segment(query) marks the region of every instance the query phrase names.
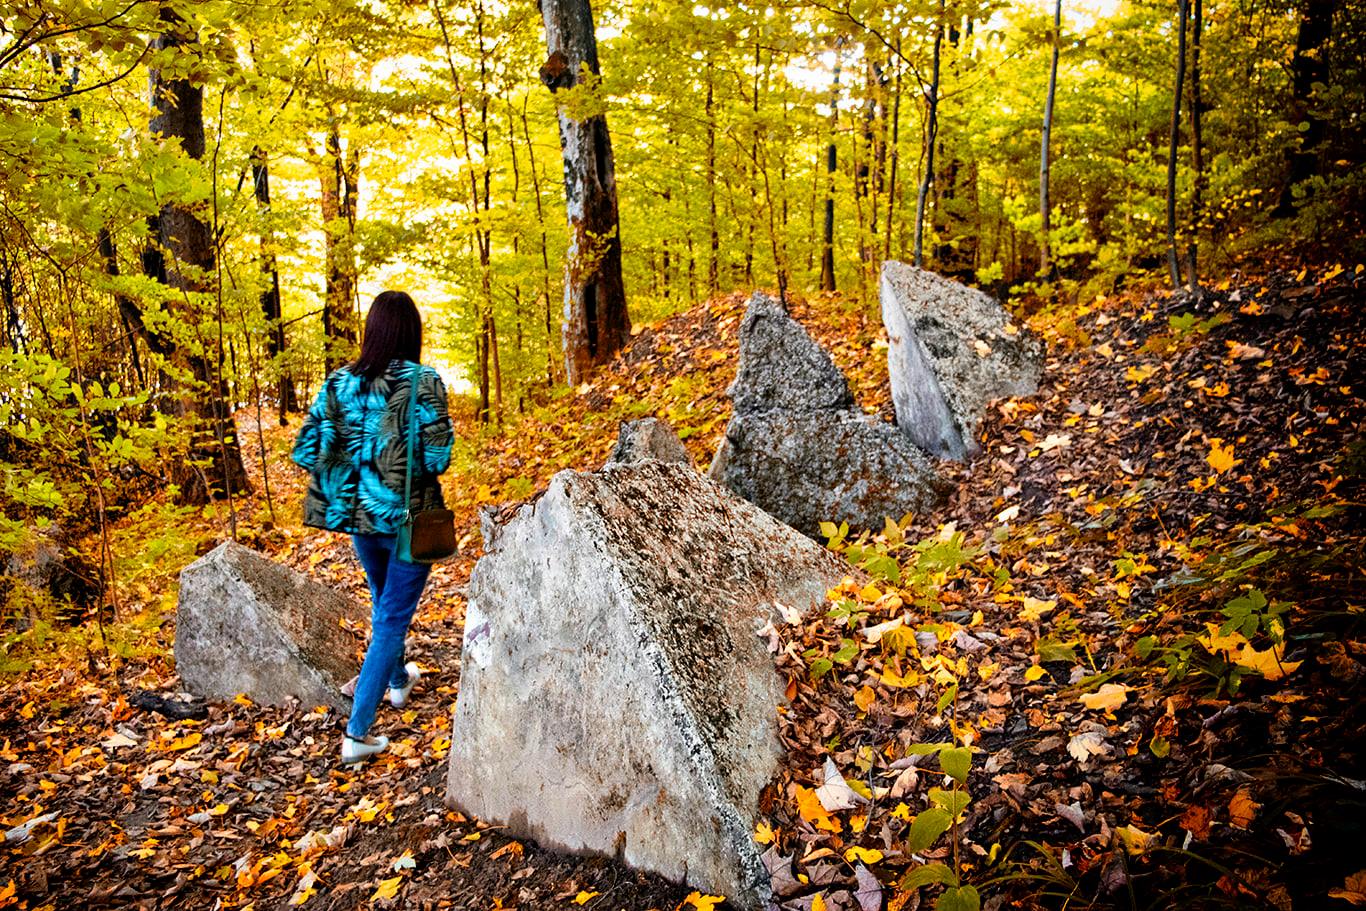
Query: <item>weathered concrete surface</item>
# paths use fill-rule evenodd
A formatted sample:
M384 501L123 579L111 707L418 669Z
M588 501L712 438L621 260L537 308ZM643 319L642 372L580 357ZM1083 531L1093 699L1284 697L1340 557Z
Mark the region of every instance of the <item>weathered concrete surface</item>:
M882 267L880 286L882 316L889 338L889 371L898 426L920 447L941 458L964 459L977 451L976 435L988 404L994 399L1035 393L1042 367L1043 349L1041 342L1014 324L999 303L981 291L900 262L888 261Z
M848 522L852 528L881 528L888 517L898 521L902 516L932 508L944 491L930 459L891 424L851 409L801 413L774 411L733 417L710 471L715 480L805 534L817 538L821 521Z
M174 649L177 669L186 691L212 699L223 699L242 693L263 704L281 704L292 698L307 706L326 704L348 710L351 701L342 695L339 688L358 672L357 639L342 627L342 620L363 621L366 611L359 603L255 551L227 541L185 568L181 574Z
M608 464L633 464L651 460L666 462L679 462L691 466L691 459L676 433L668 423L655 418L646 418L637 420L621 422L618 440L608 460Z
M885 520L932 507L943 491L930 459L892 426L857 409L846 379L825 350L773 299L757 292L751 299L740 330L740 360L736 379L730 388L734 412L709 471L710 477L803 533L815 537L821 521L848 521L855 528L881 528Z
M735 413L752 413L769 410L810 411L854 408L854 403L847 380L829 356L787 312L779 301L761 292L757 292L751 297L739 330L740 352L737 376L727 391L732 400Z
M712 894L726 894L739 908L761 908L768 899L769 880L752 837L759 793L778 770L777 706L783 701L783 684L757 631L780 604L803 612L823 603L826 590L848 572L845 565L822 548L680 463L608 465L597 473L560 472L537 501L523 506L504 525L470 579L459 696L453 726L447 797L451 805L551 847L609 855Z

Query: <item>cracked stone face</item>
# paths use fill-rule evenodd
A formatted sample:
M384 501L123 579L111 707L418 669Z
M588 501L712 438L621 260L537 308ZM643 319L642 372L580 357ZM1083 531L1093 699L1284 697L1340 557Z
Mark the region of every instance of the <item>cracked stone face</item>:
M654 418L646 418L632 421L623 421L620 426L618 441L607 463L637 463L650 460L681 463L691 465L691 460L677 434L667 422Z
M897 424L914 443L937 457L963 460L977 451L976 435L989 402L1001 398L1034 394L1042 368L1043 350L1041 342L1013 323L999 303L981 291L900 262L889 261L883 264L880 283L882 316L889 338L888 361Z
M551 847L619 856L626 863L731 899L740 908L762 908L768 897L768 878L752 836L759 794L778 769L777 707L783 700L783 683L757 630L772 618L778 604L804 612L817 606L848 570L834 555L682 464L653 461L556 475L545 494L505 521L470 581L460 690L453 727L447 795L452 805Z
M772 298L757 292L751 299L740 329L740 364L732 387L733 414L708 476L812 538L818 536L821 521L849 522L852 528L881 528L888 517L894 520L931 507L943 493L932 461L896 428L862 412L854 401L846 379L825 350Z

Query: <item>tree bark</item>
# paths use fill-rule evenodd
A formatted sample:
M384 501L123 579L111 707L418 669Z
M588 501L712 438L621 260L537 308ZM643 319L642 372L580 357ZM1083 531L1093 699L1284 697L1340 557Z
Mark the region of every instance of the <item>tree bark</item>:
M1325 135L1325 122L1313 110L1314 84L1328 84L1329 67L1325 46L1332 35L1332 22L1339 0L1302 0L1294 52L1291 63L1292 81L1292 99L1290 119L1294 127L1304 124L1306 129L1298 131L1299 142L1287 151L1287 178L1280 195L1274 215L1283 217L1295 214L1294 186L1319 173L1317 149Z
M1178 0L1177 56L1171 120L1166 183L1166 218L1169 270L1173 291L1180 288L1182 278L1177 248L1176 229L1176 188L1177 156L1179 143L1181 107L1186 69L1186 27L1188 16L1188 0Z
M915 221L913 262L916 267L923 268L923 232L925 212L928 195L933 181L935 152L938 132L938 103L941 49L944 29L945 0L940 1L933 48L931 82L927 97L927 135L924 173L919 188Z
M267 324L266 349L277 375L277 401L280 426L286 425L286 414L299 411L297 396L292 375L287 365L280 362L287 348L287 339L282 320L282 309L279 278L275 255L272 248L273 239L269 222L263 221L260 243L261 270L266 284L260 295L260 305ZM259 146L253 149L251 164L255 202L263 219L268 219L270 210L269 171L267 153Z
M1041 219L1039 275L1046 279L1051 275L1050 231L1051 227L1050 180L1050 145L1059 58L1062 0L1056 0L1054 14L1054 27L1051 37L1051 60L1041 138L1039 199Z
M183 353L193 381L188 409L181 406L182 412L193 422L189 458L178 465L172 478L179 488L179 502L186 504L203 504L211 498L250 490L228 401L221 360L215 365L206 354ZM157 230L156 254L143 260L154 268L153 276L183 294L186 320L197 320L189 295L208 290L215 265L215 249L210 227L186 206L165 204L155 219ZM201 87L184 78L166 78L160 69L149 70L151 103L150 132L161 139L179 141L188 156L200 161L205 151ZM198 40L171 9L164 5L159 13L164 32L154 41L155 50L192 47ZM173 355L179 353L174 341L148 329L140 312L128 314L129 320L146 338L151 348Z
M839 92L842 58L843 38L836 42L831 94L830 135L826 152L826 189L821 250L821 264L820 287L822 291L832 292L836 290L836 284L833 249L834 233L835 181L837 166L837 153L836 138Z
M355 306L356 276L354 253L355 204L359 174L359 152L352 147L347 153L342 150L339 127L334 123L329 126L323 156L319 159L318 168L321 190L320 202L325 238L325 289L323 319L325 350L325 369L330 372L354 359L359 335Z
M1203 214L1203 193L1206 179L1203 156L1202 125L1202 112L1201 57L1203 26L1203 0L1194 0L1192 32L1191 63L1191 111L1192 155L1194 174L1191 209L1190 238L1187 254L1187 273L1188 289L1191 294L1199 294L1198 261L1198 244L1200 225Z
M707 91L705 109L707 126L706 143L706 174L708 193L710 254L708 269L708 294L714 297L719 291L719 234L717 222L716 185L716 121L714 109L714 69L709 57L707 67Z
M568 382L581 384L596 366L608 363L629 338L630 326L623 280L614 162L606 117L597 113L578 121L564 105L557 106L564 165L566 208L570 236L566 259L563 344ZM546 30L548 57L539 74L551 91L578 86L585 77L595 82L600 74L591 9L588 0L542 0L541 7Z

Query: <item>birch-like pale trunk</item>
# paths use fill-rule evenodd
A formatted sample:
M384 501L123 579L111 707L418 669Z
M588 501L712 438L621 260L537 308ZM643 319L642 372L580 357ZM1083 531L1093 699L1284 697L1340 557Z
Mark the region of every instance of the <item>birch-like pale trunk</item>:
M582 383L595 367L607 363L629 338L630 330L622 272L621 248L613 154L605 114L595 113L578 120L570 105L557 104L565 180L566 210L569 232L565 271L563 343L567 381L572 385ZM546 32L548 57L539 74L552 93L581 85L585 79L596 80L600 72L591 9L588 0L542 0L541 6Z

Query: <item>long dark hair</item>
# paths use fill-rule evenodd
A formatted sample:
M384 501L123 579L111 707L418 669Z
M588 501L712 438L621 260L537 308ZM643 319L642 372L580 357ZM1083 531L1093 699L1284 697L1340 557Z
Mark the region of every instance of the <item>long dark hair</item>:
M420 363L422 343L422 326L420 314L412 298L406 292L387 290L376 296L368 312L360 355L350 370L372 381L383 374L392 360L399 359Z

